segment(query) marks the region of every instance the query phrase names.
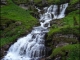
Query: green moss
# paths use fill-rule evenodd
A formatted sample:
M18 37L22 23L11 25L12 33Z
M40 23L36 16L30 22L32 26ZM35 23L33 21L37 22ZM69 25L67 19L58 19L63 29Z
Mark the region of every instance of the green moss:
M29 3L29 0L11 0L15 3L18 4L25 3Z
M76 46L78 51L79 47L79 44L75 44L73 45L68 45L61 47L60 47L53 49L53 51L51 55L49 56L53 57L57 55L65 56L66 52L67 52L71 53L69 52L73 51L73 48L75 51Z
M53 4L54 2L54 0L47 0L48 4Z
M66 53L62 52L62 48L59 47L54 50L53 51L51 55L51 57L55 56L59 54L60 55L64 55Z
M40 0L34 0L34 4L35 2L37 4L43 2Z
M80 0L70 0L70 4L72 5L80 2L78 1Z
M73 5L79 2L79 0L69 0L71 1L65 0L48 0L48 2L51 2L55 4L60 4L68 2L67 3L69 2L69 4Z
M62 4L68 2L68 0L46 0L49 2L47 3L56 4Z
M76 48L71 49L68 55L67 60L79 60L80 53L80 49L79 46L74 47Z
M73 11L66 16L63 20L65 24L70 26L73 27L74 27L74 23L75 24L79 25L79 10L75 10L77 11Z
M64 24L61 26L57 24L53 24L52 27L51 26L49 33L48 31L48 35L47 39L49 39L53 34L58 33L69 34L73 34L80 35L79 28L79 10L75 10L77 11L74 11L70 13L64 18L61 20L60 21L62 22L59 22Z
M30 15L30 11L27 10L27 11L14 4L11 0L7 0L8 4L2 7L1 8L1 22L0 27L1 31L0 29L1 36L1 40L0 38L1 42L1 46L2 46L9 43L14 41L16 39L23 35L28 33L30 29L38 23L38 20L32 16Z
M68 4L68 1L70 5L73 5L79 2L79 0L70 0L70 3L69 0L46 0L48 4L48 5L53 4L62 4L67 2ZM26 3L26 4L30 3L30 0L12 0L17 4ZM34 0L34 3L38 5L38 6L42 6L42 0Z

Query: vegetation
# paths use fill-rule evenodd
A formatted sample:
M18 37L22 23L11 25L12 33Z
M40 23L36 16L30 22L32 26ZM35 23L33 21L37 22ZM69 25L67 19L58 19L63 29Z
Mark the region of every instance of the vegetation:
M69 38L69 36L68 38L64 37L60 37L55 34L60 34L68 36L69 35L67 34L72 34L78 37L80 36L80 32L79 31L80 27L78 26L80 26L79 21L79 11L77 7L76 6L77 3L79 3L79 0L70 0L69 5L66 11L67 11L67 16L66 14L65 18L57 20L52 21L56 23L53 23L51 27L49 32L48 33L46 41L47 41L49 42L45 44L47 45L51 48L53 49L52 54L50 56L52 59L58 56L61 56L61 60L79 60L79 56L80 52L78 51L80 51L79 46L78 42L79 43L78 39L73 38ZM57 44L57 46L60 42L67 43L70 45L60 46L55 48L55 44ZM54 4L60 4L60 0L55 0ZM61 3L65 2L66 0L65 1L61 1Z
M70 4L73 5L80 2L79 0L70 0Z
M60 20L59 25L57 24L53 24L51 28L50 29L49 33L48 34L48 38L49 38L55 33L59 33L68 34L72 33L70 34L75 34L80 35L79 28L79 10L75 10L77 11L74 11L68 14L65 18L61 19L61 22ZM60 25L62 22L63 24L60 26Z
M1 22L0 26L1 40L1 46L2 46L11 42L12 42L19 37L24 34L27 34L32 27L36 25L38 21L36 20L38 19L36 19L30 15L30 11L27 10L27 11L21 8L14 4L11 0L7 0L8 4L4 6L1 7Z
M50 0L46 0L48 4L62 4L63 3L69 2L69 3L70 4L72 5L77 3L78 2L80 1L78 0L70 0L70 1L70 3L69 1L69 0ZM29 3L31 1L29 0L13 0L14 2L18 4L23 3ZM34 3L38 5L42 4L42 0L34 0Z
M66 11L67 11L67 16L66 14L65 18L57 20L52 21L55 22L53 21L57 22L53 24L52 25L49 32L48 33L46 41L50 41L45 44L52 49L53 49L52 52L53 53L49 56L52 58L58 56L56 55L60 55L61 56L61 60L79 60L79 56L80 52L78 51L80 51L79 46L80 44L77 43L79 43L78 39L74 38L57 37L53 36L58 33L66 35L69 34L73 34L78 37L80 36L79 28L80 30L79 24L80 26L79 21L79 11L77 7L76 9L76 4L79 3L79 0L46 0L48 5L55 4L62 4L68 2L69 2L69 5ZM1 43L0 47L1 47L8 44L13 42L18 38L28 33L32 28L34 26L38 23L38 20L31 15L32 12L32 14L36 14L38 15L36 8L35 10L34 7L32 5L29 6L29 4L31 4L31 2L31 0L7 0L7 5L2 5L1 8L1 18L0 31L1 37L0 35L1 39ZM16 5L17 4L21 4L21 3L25 3L27 6L32 7L31 9L27 10L25 10ZM44 0L33 0L34 4L38 5L36 6L41 6L41 7L43 6L42 1L46 1ZM56 48L55 47L56 44L60 43L58 42L68 43L68 45L64 46L60 46ZM68 53L67 55L65 54ZM13 3L17 3L15 4ZM57 41L58 43L56 43Z
M75 44L71 45L67 45L62 47L57 47L59 48L54 49L51 55L51 57L58 55L61 55L62 56L62 60L64 60L63 57L65 57L67 51L68 53L68 58L65 59L70 60L79 60L79 56L80 52L78 51L80 51L79 46L79 44ZM78 55L75 55L76 54Z

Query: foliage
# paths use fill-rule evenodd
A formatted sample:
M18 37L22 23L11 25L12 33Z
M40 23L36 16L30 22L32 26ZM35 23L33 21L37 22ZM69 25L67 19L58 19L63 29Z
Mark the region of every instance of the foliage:
M80 2L78 1L80 0L70 0L70 4L72 5Z
M80 50L79 46L74 47L71 51L70 49L70 51L68 55L68 56L67 60L79 60L80 54Z
M80 54L79 50L80 51L80 49L79 49L79 44L73 44L73 45L66 45L67 46L59 47L54 49L54 48L52 54L50 55L50 57L53 57L57 55L60 55L62 56L65 57L66 52L68 52L68 55L69 57L66 59L71 60L72 59L72 60L77 60L79 58L79 54ZM77 52L77 55L76 55ZM74 59L73 59L74 58Z
M4 6L1 7L1 22L0 26L1 40L0 38L1 42L1 46L2 46L11 42L12 42L21 36L28 33L31 28L36 25L38 21L36 20L38 19L36 19L30 15L30 11L27 10L27 11L14 4L11 0L7 0L8 4Z
M35 5L36 4L42 2L41 0L34 0Z
M57 33L61 33L68 34L72 33L73 34L80 35L79 30L79 10L75 10L77 11L74 11L68 14L65 18L61 19L60 25L62 23L64 24L61 26L56 24L54 25L53 23L52 27L51 27L49 32L48 33L48 40L53 34ZM58 27L55 27L56 26Z

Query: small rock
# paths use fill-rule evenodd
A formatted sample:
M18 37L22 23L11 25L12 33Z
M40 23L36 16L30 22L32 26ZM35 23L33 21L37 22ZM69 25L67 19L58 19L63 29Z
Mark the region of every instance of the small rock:
M46 21L44 20L39 21L43 23Z
M50 26L49 25L49 23L47 23L43 26L46 27Z
M22 24L19 20L18 22L15 22L15 25L18 26Z

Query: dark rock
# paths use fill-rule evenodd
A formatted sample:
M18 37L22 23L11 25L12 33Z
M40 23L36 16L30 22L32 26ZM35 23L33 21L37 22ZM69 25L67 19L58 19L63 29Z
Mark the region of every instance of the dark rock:
M44 39L47 39L48 35L49 34L45 33Z
M69 44L70 43L60 42L56 45L56 49L57 47L61 47Z
M37 12L31 12L30 14L36 18L39 19L39 13Z
M6 50L8 50L9 46L10 45L5 45L3 48Z
M45 53L46 57L49 56L52 52L52 48L48 47L46 47L46 55Z
M5 25L1 25L0 28L2 30L3 30L8 26L4 24Z
M76 8L79 9L80 9L80 4L76 4Z
M49 23L46 23L44 26L44 27L48 27Z
M45 60L45 58L41 58L40 60Z
M43 23L46 21L44 20L39 21Z
M42 10L41 9L40 14L43 14L44 12L44 10Z

